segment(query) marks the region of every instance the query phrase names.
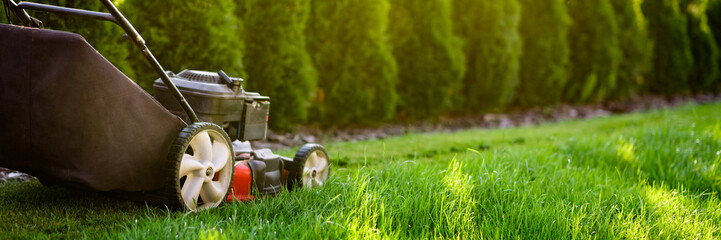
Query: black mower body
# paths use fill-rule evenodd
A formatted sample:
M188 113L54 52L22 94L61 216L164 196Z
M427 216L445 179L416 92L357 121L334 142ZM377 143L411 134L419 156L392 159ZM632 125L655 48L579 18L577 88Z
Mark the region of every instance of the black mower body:
M228 133L231 139L238 139L242 141L260 140L265 139L267 131L267 123L270 105L270 98L254 92L246 92L242 87L242 79L229 77L221 71L217 73L194 70L184 70L177 74L169 72L170 79L178 88L201 120L211 122L223 127ZM174 98L171 92L161 79L157 79L154 84L155 98L164 106L174 114L188 118L184 113L182 108Z

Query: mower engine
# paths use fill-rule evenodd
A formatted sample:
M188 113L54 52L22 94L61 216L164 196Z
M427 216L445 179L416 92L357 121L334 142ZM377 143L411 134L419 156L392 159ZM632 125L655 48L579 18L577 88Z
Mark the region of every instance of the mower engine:
M269 108L269 97L253 92L246 92L242 87L243 79L230 77L221 70L217 73L193 70L184 70L177 74L167 72L170 78L193 108L200 119L217 124L225 129L231 139L238 139L242 141L261 140L266 137ZM155 98L170 111L176 115L184 117L186 121L190 122L183 110L162 80L158 79L154 82Z
M177 74L167 72L170 78L180 91L201 120L214 123L224 128L232 142L235 160L234 182L226 201L240 200L244 201L267 195L273 195L283 190L283 186L290 190L294 186L319 186L327 177L328 160L326 151L320 145L308 144L302 148L293 159L274 154L268 149L253 150L249 141L254 140L263 140L266 136L270 101L269 97L253 92L246 92L242 87L243 79L230 77L222 71L216 73L196 70L184 70ZM158 79L154 82L155 97L158 101L174 114L189 120L182 108L162 80ZM306 162L314 166L308 167ZM303 173L309 171L308 175Z

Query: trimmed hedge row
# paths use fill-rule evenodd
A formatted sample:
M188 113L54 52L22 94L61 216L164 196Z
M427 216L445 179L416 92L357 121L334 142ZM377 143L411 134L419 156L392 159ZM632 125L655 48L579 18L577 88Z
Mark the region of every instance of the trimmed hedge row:
M2 9L2 12L0 12L0 23L8 23L4 6L4 2L2 1L0 1L0 9Z
M706 12L708 19L707 23L716 43L717 47L721 47L721 0L709 0L708 3ZM721 79L717 79L717 80L711 90L717 92L721 91ZM716 67L721 69L721 60L719 60L719 65Z
M571 62L569 80L565 86L564 95L565 101L578 103L589 102L598 102L607 98L616 85L621 53L619 46L619 33L612 5L608 0L569 0L567 3L573 23L569 31L569 42L571 50Z
M521 36L518 30L521 18L521 7L518 0L491 1L463 0L454 0L454 9L456 13L463 12L467 14L453 14L453 20L457 34L464 40L463 51L467 59L467 71L463 78L463 87L456 98L459 102L458 106L461 113L471 113L475 112L501 110L513 99L515 90L519 82L520 64L519 59L522 52Z
M244 21L245 25L245 50L244 59L247 75L245 88L250 91L256 91L271 97L273 111L270 112L270 123L274 128L284 130L292 130L295 124L306 121L308 114L307 110L317 83L317 76L306 48L304 34L306 21L310 12L310 0L246 0Z
M652 39L654 40L654 46L652 62L654 70L649 73L649 84L646 85L651 93L672 94L686 91L688 88L689 77L693 68L693 57L691 51L690 40L687 34L687 21L685 16L680 12L679 0L655 0L653 1L644 1L643 6L643 12L647 17L649 24L648 28Z
M694 64L689 77L689 87L694 92L703 92L711 89L718 80L719 76L719 50L714 37L709 27L706 11L707 0L681 0L681 8L685 14L688 25L688 32Z
M520 76L521 80L516 95L517 104L525 107L536 106L554 105L561 102L563 90L569 76L567 70L570 63L570 50L567 37L572 21L564 0L521 0L523 14L521 18L520 30L523 41L523 56L520 60L521 65Z
M387 38L388 17L390 6L387 0L354 0L336 1L312 0L310 17L306 34L308 43L308 49L318 73L318 83L315 101L312 107L314 114L310 119L326 125L345 125L354 123L365 124L377 124L392 119L395 114L397 99L396 88L398 72L395 60L392 55Z
M235 1L227 0L204 1L200 0L161 0L152 1L142 0L125 0L120 8L144 38L146 43L158 60L166 69L177 73L185 69L216 71L223 70L231 76L245 76L240 48L242 41L238 34L242 21L234 16ZM152 89L152 83L158 76L140 54L133 53L130 58L135 70L137 82L147 90Z
M159 60L169 70L196 69L214 71L222 69L232 75L247 78L245 89L272 96L271 128L290 131L299 124L311 122L323 125L375 125L394 119L411 120L433 119L444 114L472 114L502 110L509 105L523 107L546 106L563 102L580 103L625 98L641 93L675 94L696 93L721 90L721 58L718 47L721 43L721 0L515 0L493 1L458 0L364 0L327 1L323 0L236 1L124 0L119 5L144 37ZM46 26L80 33L112 62L146 89L152 89L152 81L157 78L149 66L129 43L120 39L122 32L117 26L90 20L37 13L31 13L45 22ZM45 0L50 4L94 10L103 10L98 1ZM0 13L0 21L7 21Z
M612 90L610 99L622 99L632 96L644 83L644 77L647 73L650 67L650 63L653 44L650 44L651 40L648 35L645 18L640 11L640 1L618 0L610 0L615 14L615 18L618 28L618 40L621 53L621 59L617 76L616 87Z
M459 39L453 34L453 27L451 17L451 2L446 0L427 0L423 1L411 0L391 0L389 35L393 54L397 62L398 70L398 83L396 88L399 98L398 107L400 116L412 119L423 119L436 117L446 109L451 109L451 96L460 95L461 85L461 80L465 66L464 58Z

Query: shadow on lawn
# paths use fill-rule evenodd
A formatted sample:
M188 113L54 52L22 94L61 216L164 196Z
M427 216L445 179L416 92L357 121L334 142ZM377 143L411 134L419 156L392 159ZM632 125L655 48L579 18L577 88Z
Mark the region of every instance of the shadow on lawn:
M164 211L141 203L118 199L96 193L81 191L59 187L45 187L36 180L25 181L11 181L0 183L0 214L0 235L4 238L77 238L87 234L93 235L101 233L114 232L122 227L122 225L131 222L134 217L145 215L154 212Z

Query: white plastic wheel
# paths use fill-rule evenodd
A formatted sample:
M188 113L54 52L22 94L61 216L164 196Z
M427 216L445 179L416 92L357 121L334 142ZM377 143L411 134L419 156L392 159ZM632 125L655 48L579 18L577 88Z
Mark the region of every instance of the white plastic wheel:
M330 169L328 154L322 146L317 144L306 144L299 149L294 158L293 161L285 163L290 172L286 186L291 190L296 186L306 189L323 186L329 175Z
M176 181L179 183L180 196L185 207L191 211L195 211L217 207L225 200L229 188L232 182L233 172L233 157L231 144L226 134L216 125L204 123L194 127L189 126L190 130L189 143L184 144L183 154L180 162Z
M328 177L329 169L328 159L327 155L324 151L318 150L314 150L309 156L305 163L303 171L302 182L304 188L309 189L316 187L321 187L324 183Z

